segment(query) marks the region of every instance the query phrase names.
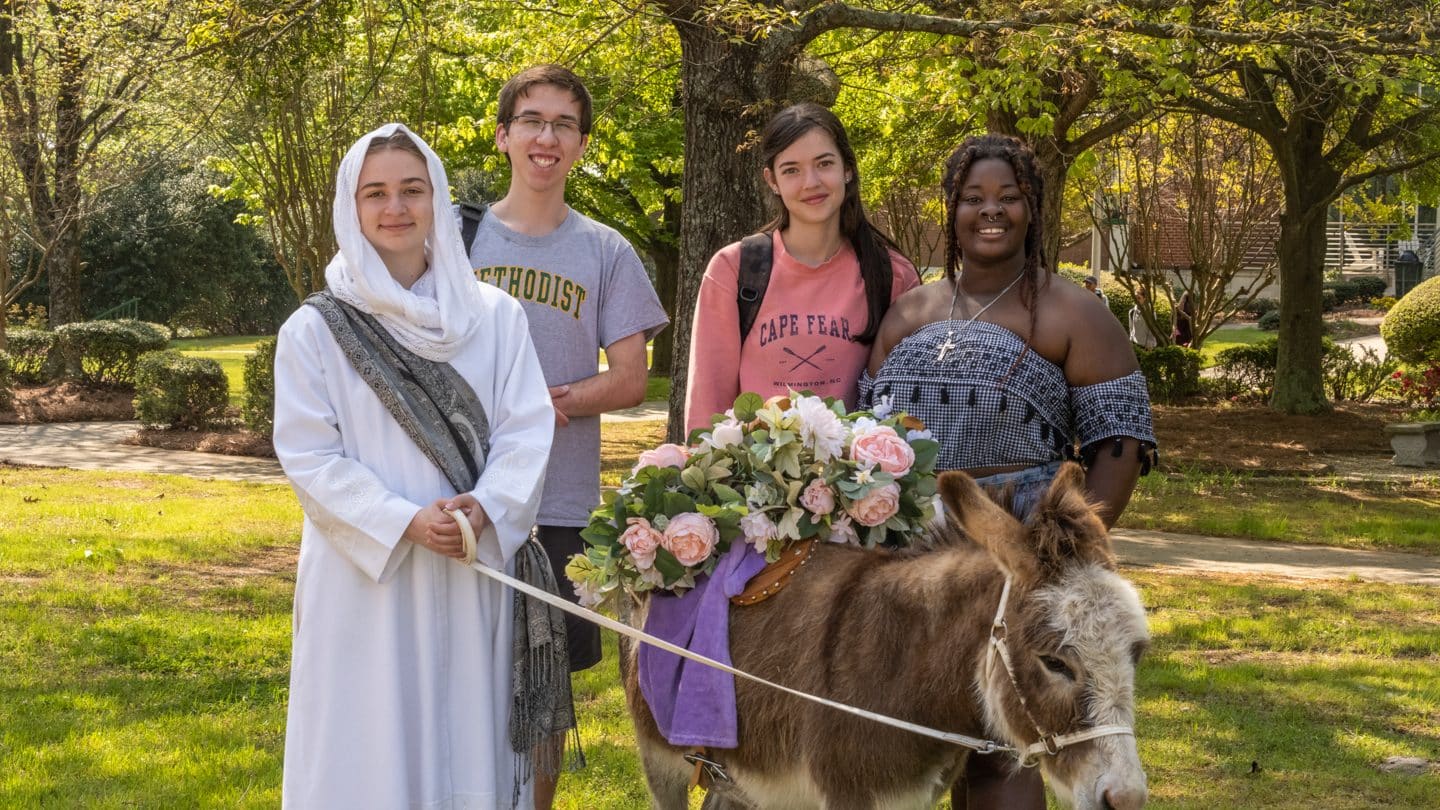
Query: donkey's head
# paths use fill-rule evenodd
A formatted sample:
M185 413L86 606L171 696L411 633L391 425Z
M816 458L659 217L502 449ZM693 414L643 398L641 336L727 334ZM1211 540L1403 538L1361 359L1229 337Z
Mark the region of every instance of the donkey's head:
M1133 735L1124 731L1134 727L1134 670L1149 641L1145 615L1134 588L1116 573L1106 529L1085 497L1083 472L1078 465L1066 464L1024 524L997 505L964 473L947 473L940 478L940 490L949 515L968 537L989 551L1010 579L1009 600L992 633L991 651L976 680L989 729L1021 749L1038 744L1044 748L1039 763L1061 800L1076 807L1130 810L1144 806L1148 789ZM1108 732L1092 738L1066 742L1089 731Z

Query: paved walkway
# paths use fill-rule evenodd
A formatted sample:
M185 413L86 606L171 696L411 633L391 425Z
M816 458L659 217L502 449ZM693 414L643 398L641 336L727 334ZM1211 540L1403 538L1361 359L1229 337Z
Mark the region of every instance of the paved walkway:
M1119 528L1112 533L1118 557L1123 566L1168 571L1213 572L1309 579L1347 579L1440 587L1440 557L1389 551L1368 551L1319 546L1176 534ZM285 483L277 461L120 444L139 428L136 422L95 423L0 425L0 463L99 470L191 475L197 477L267 483ZM641 406L616 417L634 420L664 418L664 407Z

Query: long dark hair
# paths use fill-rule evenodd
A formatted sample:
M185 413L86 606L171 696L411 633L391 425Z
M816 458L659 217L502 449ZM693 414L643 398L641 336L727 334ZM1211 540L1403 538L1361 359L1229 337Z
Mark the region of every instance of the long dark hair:
M955 233L955 221L965 180L972 165L979 160L1000 159L1011 166L1029 213L1029 222L1024 243L1025 257L1019 289L1022 303L1029 313L1029 333L1026 338L1027 351L1035 330L1036 318L1035 301L1039 288L1046 281L1043 251L1044 236L1041 206L1043 183L1034 152L1021 141L1012 137L994 133L966 138L947 160L942 185L945 195L946 276L954 282L964 260Z
M803 102L783 109L769 121L760 139L760 152L764 166L773 172L776 156L813 129L823 130L836 144L846 172L852 179L846 185L840 212L840 232L850 243L856 254L866 295L868 319L865 329L851 339L866 345L873 343L884 315L890 304L892 277L890 250L900 251L897 245L867 220L860 194L861 179L856 158L842 124L830 110L814 102ZM776 199L778 210L774 219L761 229L767 232L788 228L790 220L788 209Z

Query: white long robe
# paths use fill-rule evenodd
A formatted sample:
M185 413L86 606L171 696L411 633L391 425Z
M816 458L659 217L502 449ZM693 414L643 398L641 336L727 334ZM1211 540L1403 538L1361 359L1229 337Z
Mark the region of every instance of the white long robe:
M291 677L284 765L284 806L299 808L509 808L512 794L514 755L508 741L511 671L511 592L473 570L400 538L421 506L455 493L439 470L423 455L345 358L317 310L303 305L281 328L276 353L274 442L278 456L305 511L295 596ZM492 445L484 473L473 492L492 522L478 539L478 564L506 568L534 522L553 430L553 411L520 304L485 286L481 328L451 363L474 388L489 418ZM428 275L414 289L424 295Z

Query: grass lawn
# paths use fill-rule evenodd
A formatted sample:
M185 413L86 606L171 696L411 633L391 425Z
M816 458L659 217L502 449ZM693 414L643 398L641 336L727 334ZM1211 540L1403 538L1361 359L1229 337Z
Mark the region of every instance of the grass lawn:
M1353 547L1409 549L1440 555L1440 476L1418 477L1409 481L1344 481L1331 477L1270 477L1243 472L1182 470L1163 470L1141 478L1120 526L1187 533Z
M1218 354L1225 349L1234 346L1255 344L1269 338L1275 337L1276 333L1263 331L1256 327L1242 327L1231 329L1220 329L1210 334L1200 349L1203 357L1202 362L1202 367L1209 367L1215 365Z
M231 405L240 406L243 402L244 385L243 370L245 358L254 352L256 344L266 336L235 336L187 339L175 339L170 342L170 347L190 356L209 358L219 362L229 381L229 400Z
M289 648L289 618L299 511L288 488L144 475L0 467L0 806L193 807L273 807L278 803ZM1156 808L1434 807L1440 776L1403 777L1380 774L1374 766L1392 754L1440 760L1440 603L1434 589L1351 583L1289 582L1129 571L1149 608L1154 645L1139 671L1137 733ZM559 807L631 809L646 803L617 675L614 639L607 636L607 661L576 679L589 770L566 778Z

